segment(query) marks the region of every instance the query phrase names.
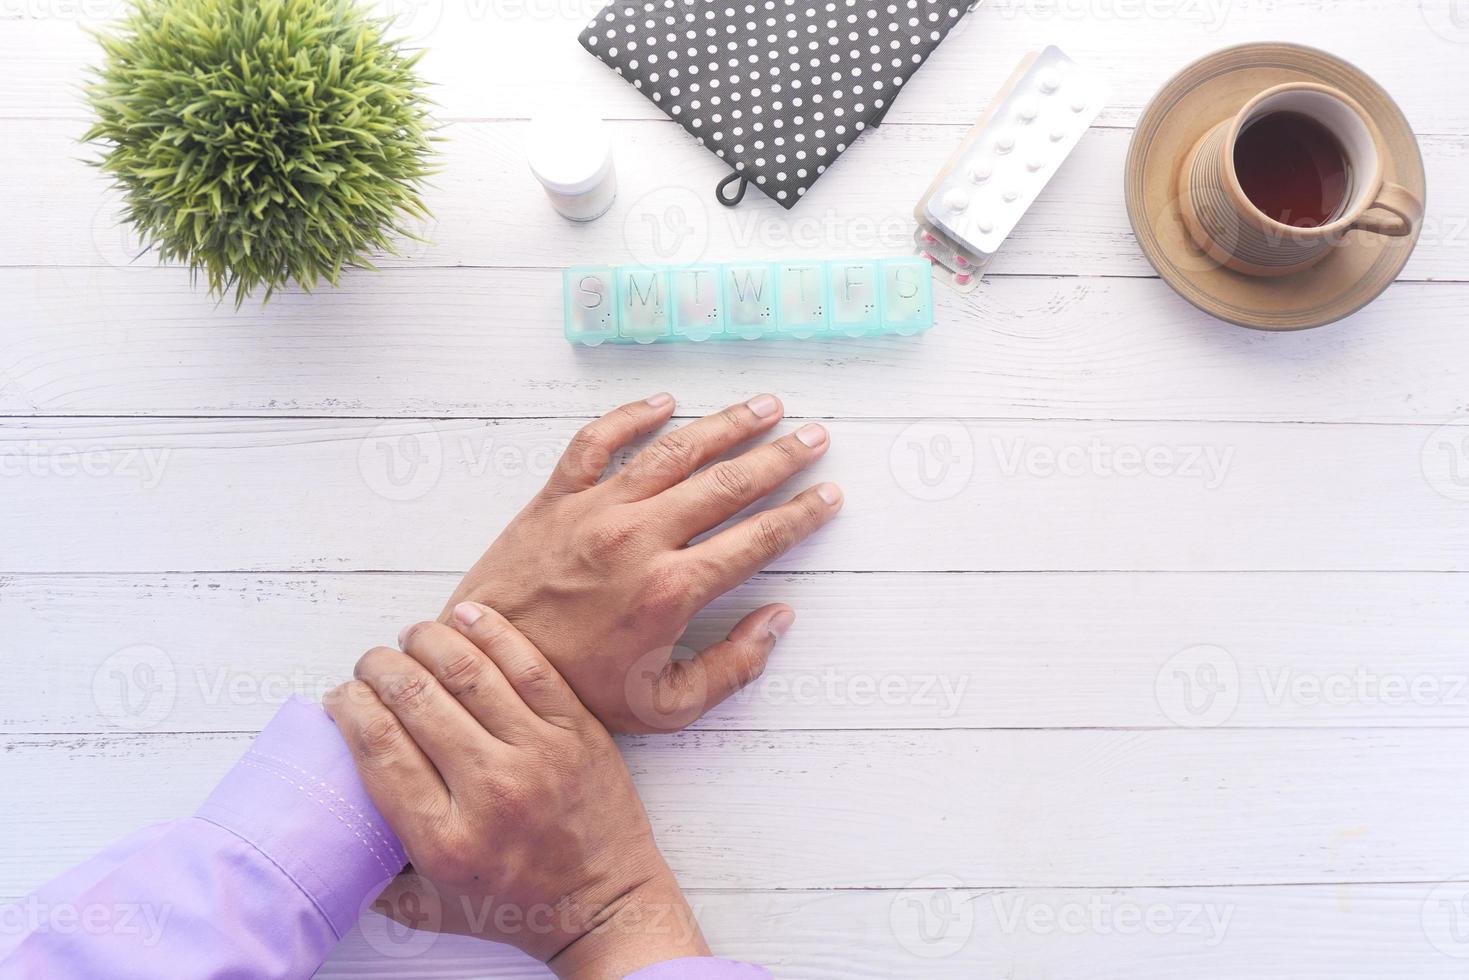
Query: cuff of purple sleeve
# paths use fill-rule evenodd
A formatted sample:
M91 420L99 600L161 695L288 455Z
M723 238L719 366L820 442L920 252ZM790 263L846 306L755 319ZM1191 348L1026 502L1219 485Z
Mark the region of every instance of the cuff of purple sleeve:
M686 957L658 963L641 969L627 976L624 980L772 980L772 975L763 968L733 961L711 957Z
M359 780L354 762L334 723L319 706L297 698L286 703L206 801L196 816L237 834L281 868L319 908L339 938L352 928L369 899L403 868L406 859L400 843L375 808Z

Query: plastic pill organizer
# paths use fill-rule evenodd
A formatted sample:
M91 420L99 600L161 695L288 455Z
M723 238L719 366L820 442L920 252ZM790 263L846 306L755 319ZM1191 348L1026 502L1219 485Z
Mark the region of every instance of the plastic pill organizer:
M913 335L933 326L932 268L928 259L907 256L894 259L720 264L669 266L574 267L564 271L565 336L570 343L587 345L774 338L851 338L890 334Z
M914 239L920 253L948 271L953 285L963 290L973 289L981 272L1098 115L1109 91L1105 83L1052 45L1024 59L984 115L967 134L914 209L919 226Z

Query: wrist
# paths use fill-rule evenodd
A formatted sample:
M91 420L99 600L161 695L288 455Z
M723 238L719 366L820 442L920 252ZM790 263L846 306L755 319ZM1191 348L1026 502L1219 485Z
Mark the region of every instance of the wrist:
M710 952L693 912L671 872L665 868L663 873L631 890L609 905L595 926L554 956L547 964L560 980L617 980L652 964L685 957L708 956Z

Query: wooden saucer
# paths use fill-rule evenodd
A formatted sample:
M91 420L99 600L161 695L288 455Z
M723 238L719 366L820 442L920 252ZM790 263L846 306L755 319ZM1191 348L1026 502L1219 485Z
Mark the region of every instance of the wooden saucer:
M1426 200L1425 176L1419 148L1407 120L1388 94L1357 67L1317 49L1287 43L1256 43L1223 49L1191 64L1168 81L1144 111L1131 143L1124 170L1128 217L1144 254L1163 280L1196 307L1216 317L1243 326L1267 330L1296 330L1324 325L1351 314L1373 300L1397 277L1411 255L1419 234L1395 239L1355 231L1315 267L1280 278L1249 277L1220 266L1193 244L1178 209L1178 173L1191 148L1210 127L1235 114L1252 96L1279 83L1306 80L1336 86L1358 101L1381 129L1389 149L1383 176Z

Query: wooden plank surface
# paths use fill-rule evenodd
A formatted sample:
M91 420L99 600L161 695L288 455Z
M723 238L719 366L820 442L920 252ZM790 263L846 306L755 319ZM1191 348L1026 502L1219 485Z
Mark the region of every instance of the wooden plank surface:
M1462 571L1469 565L1469 509L1452 465L1466 435L1464 427L995 421L937 420L832 421L832 450L771 501L816 480L836 480L846 491L846 508L836 521L774 565L793 571L1312 570ZM570 420L41 420L14 422L0 436L0 459L10 477L11 546L3 555L3 571L452 570L467 568L540 486L578 424ZM94 546L98 527L107 527L107 547Z
M1463 948L1447 937L1453 909L1439 904L1462 895L1464 886L1428 884L1156 889L1008 889L940 891L925 887L878 891L756 892L700 892L690 896L711 944L731 955L767 964L780 976L805 980L878 980L920 976L927 980L973 980L977 977L1088 980L1176 980L1182 971L1199 980L1377 980L1404 975L1429 980L1458 980L1463 962L1443 953ZM393 934L371 922L348 937L319 975L324 978L397 977L543 979L550 975L517 955L486 950L485 944L455 936L432 940Z
M764 679L685 735L626 743L657 830L718 952L767 964L783 978L1365 980L1462 977L1469 853L1460 825L1469 783L1469 589L1469 188L1466 32L1449 0L988 0L940 49L899 100L793 213L753 196L736 212L710 206L720 165L573 41L600 0L383 0L425 57L447 139L424 244L333 291L234 310L203 297L178 269L158 269L113 222L117 202L85 161L79 83L97 48L84 31L118 14L122 0L37 0L0 9L0 197L7 233L0 242L0 514L10 535L0 554L0 801L13 845L0 852L0 896L17 896L131 828L190 812L284 696L319 694L368 646L435 609L461 570L524 502L579 419L666 388L691 417L764 389L783 393L792 417L827 419L834 450L812 475L844 484L848 510L816 540L708 610L685 640L699 647L756 604L781 598L801 612ZM1119 181L1132 126L1154 90L1184 63L1218 46L1264 38L1305 41L1358 62L1393 94L1418 132L1431 183L1424 237L1398 285L1346 323L1297 335L1260 335L1207 320L1153 278L1127 227ZM1108 74L1114 100L969 299L938 290L939 328L922 339L575 352L560 339L558 269L570 263L905 252L911 202L1023 53L1050 43ZM524 119L569 100L614 120L621 193L610 215L585 227L555 220L523 168ZM545 977L521 957L449 937L411 953L369 920L325 965L322 977Z
M1077 59L1105 71L1114 91L1102 125L1131 125L1155 90L1183 65L1219 47L1265 39L1295 40L1331 51L1372 73L1399 100L1418 132L1469 134L1469 109L1441 71L1425 70L1461 56L1465 31L1454 22L1452 0L1302 0L1251 4L1236 0L1159 0L1086 3L1079 0L985 0L905 87L887 119L897 122L973 121L1025 53L1055 43ZM577 45L576 37L584 23L603 6L602 0L383 0L383 11L403 13L402 35L428 50L422 73L437 84L435 97L445 118L523 118L544 107L573 100L608 118L660 118L659 110ZM0 39L0 117L82 117L78 88L83 68L96 60L96 45L78 28L101 26L121 8L120 0L77 2L31 0L6 21Z
M403 256L385 258L386 267L543 267L635 261L657 263L720 260L756 251L769 258L906 255L912 248L912 209L969 124L885 124L862 140L862 167L834 169L793 212L755 194L734 210L717 206L710 190L723 174L723 164L665 121L612 122L619 179L617 200L607 215L582 227L556 218L524 161L528 122L456 122L441 130L442 170L424 195L434 217L411 227L425 242L403 241ZM119 201L100 174L85 163L94 153L76 144L80 126L73 119L29 122L0 146L0 167L31 190L28 203L11 216L12 234L0 242L0 266L156 265L119 219ZM1120 191L1131 129L1098 129L1089 133L1009 238L989 270L991 275L1153 276L1153 270L1136 247ZM1469 184L1459 178L1469 157L1469 136L1427 136L1421 142L1432 193L1424 231L1401 279L1410 280L1469 280Z
M1397 422L1440 424L1469 415L1469 358L1457 356L1469 331L1469 285L1401 283L1349 321L1333 328L1278 336L1233 328L1200 314L1156 280L1073 278L996 278L970 297L935 290L940 326L919 338L574 349L561 338L560 275L550 270L403 270L354 276L344 290L285 296L238 313L191 291L178 269L0 269L0 287L9 299L7 342L0 350L0 411L16 415L590 416L660 390L672 390L690 415L710 411L762 389L782 392L793 412L834 417L955 417Z
M897 732L703 732L627 740L627 757L665 854L684 886L696 888L901 888L923 874L946 874L958 887L1156 886L1435 881L1457 874L1443 869L1469 867L1469 843L1457 822L1443 818L1461 802L1469 768L1469 730L1462 729L901 731ZM14 895L79 860L125 830L190 812L250 740L240 733L0 737L8 771L46 776L5 781L0 800L17 840L46 840L45 848L10 849L0 855L0 895Z
M718 601L696 621L682 645L696 651L721 638L745 611L770 601L788 602L798 611L799 626L783 639L764 676L695 726L708 730L1413 726L1469 725L1469 593L1459 575L1422 573L1124 574L766 574ZM291 696L317 697L349 676L355 657L373 645L391 641L405 621L433 615L458 578L452 574L236 575L6 576L0 583L0 634L13 651L0 733L233 732L256 730Z

